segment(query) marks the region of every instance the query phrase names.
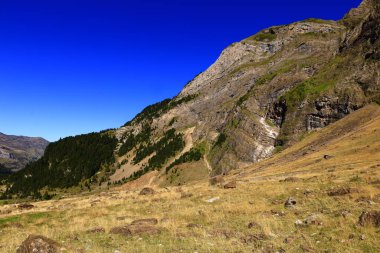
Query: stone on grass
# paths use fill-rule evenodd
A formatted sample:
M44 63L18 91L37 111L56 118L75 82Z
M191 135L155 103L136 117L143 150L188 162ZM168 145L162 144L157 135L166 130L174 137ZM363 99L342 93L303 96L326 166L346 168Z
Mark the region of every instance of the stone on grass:
M222 187L225 189L233 189L237 187L236 181L231 181L229 182Z
M22 204L20 204L18 205L18 209L25 210L29 210L35 207L34 206L34 205L26 203Z
M329 196L343 196L351 193L356 192L356 190L349 188L338 188L340 189L336 189L331 191L326 194Z
M36 253L34 252L43 253L50 253L67 252L60 244L50 239L43 236L37 235L31 235L17 248L16 253Z
M294 206L298 203L297 202L293 197L289 197L284 204L285 207L287 208L291 208L296 207Z
M363 211L359 218L359 225L363 226L367 226L371 225L375 227L380 227L380 211L365 211L364 213Z
M211 203L216 202L214 201L220 200L220 197L216 197L206 200L206 202Z
M155 193L155 191L151 188L148 187L144 188L140 191L139 195L154 195Z

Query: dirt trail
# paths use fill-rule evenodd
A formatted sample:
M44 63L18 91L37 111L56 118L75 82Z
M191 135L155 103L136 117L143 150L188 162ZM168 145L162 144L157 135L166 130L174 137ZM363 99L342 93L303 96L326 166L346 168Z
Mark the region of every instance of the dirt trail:
M207 168L210 174L212 172L212 168L208 161L207 157L206 156L205 154L204 158L203 158Z

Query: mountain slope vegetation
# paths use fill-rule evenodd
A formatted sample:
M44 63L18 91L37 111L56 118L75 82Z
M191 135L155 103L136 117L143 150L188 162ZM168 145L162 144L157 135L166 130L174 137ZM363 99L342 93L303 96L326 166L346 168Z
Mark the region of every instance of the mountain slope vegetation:
M113 137L106 133L93 133L89 134L65 138L49 145L46 149L44 156L35 162L31 163L24 169L18 173L10 175L8 182L9 186L5 194L11 196L18 193L20 197L35 195L40 196L42 188L66 188L76 186L80 183L86 183L88 187L92 181L100 180L96 175L99 171L104 170L114 163L114 150L118 141Z
M379 71L380 67L379 48L380 7L377 1L365 0L359 7L350 11L341 21L329 21L311 19L266 29L240 42L235 43L225 49L215 63L188 83L177 96L149 106L122 127L92 137L106 146L95 152L88 145L95 145L91 141L79 145L75 140L63 142L57 142L68 150L86 150L85 154L79 158L74 151L66 156L53 155L54 159L49 158L49 153L35 163L28 165L27 170L10 177L7 192L14 194L22 190L21 184L29 185L23 195L47 188L68 187L86 183L86 189L96 186L104 189L113 184L128 184L147 174L151 182L158 185L168 182L183 184L198 177L191 171L185 171L183 164L190 168L199 167L202 175L206 171L211 176L227 174L234 170L245 168L270 157L277 152L288 148L299 142L303 137L316 130L322 129L373 102L379 102L380 86ZM50 181L43 178L47 171L57 179ZM202 152L188 153L192 148ZM80 166L74 165L74 161L79 161ZM32 181L28 173L35 175Z

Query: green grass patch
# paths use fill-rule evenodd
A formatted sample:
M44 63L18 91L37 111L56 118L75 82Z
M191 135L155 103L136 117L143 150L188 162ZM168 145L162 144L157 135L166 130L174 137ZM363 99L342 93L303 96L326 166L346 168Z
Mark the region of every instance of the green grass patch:
M177 159L166 168L166 173L168 173L174 166L179 165L184 163L188 163L194 161L199 161L203 156L204 154L201 149L195 148L194 147Z
M26 215L26 219L29 221L32 221L40 219L47 218L51 217L51 214L46 212L42 212L40 213L31 213Z
M227 137L228 136L224 133L220 133L220 135L219 135L217 140L214 145L214 147L220 146L226 141Z
M247 40L253 40L263 42L263 41L270 42L276 39L277 37L277 35L273 33L269 33L261 32L248 38Z
M331 81L321 82L323 83L319 83L314 79L310 79L306 81L301 83L295 87L287 93L280 99L286 99L287 108L292 109L298 104L305 100L308 96L317 96L328 89L328 88L333 86L335 83Z
M19 222L21 218L21 216L10 216L12 217L8 217L0 219L0 226L3 225L10 223Z

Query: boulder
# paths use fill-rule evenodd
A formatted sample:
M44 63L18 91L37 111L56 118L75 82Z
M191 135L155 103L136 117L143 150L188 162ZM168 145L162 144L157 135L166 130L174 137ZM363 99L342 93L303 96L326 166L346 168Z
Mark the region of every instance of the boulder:
M143 188L140 192L139 195L154 195L155 193L155 191L151 188L145 187L147 188Z
M34 206L34 205L26 203L22 204L20 204L18 205L18 209L25 210L29 210L35 207Z
M222 187L225 189L233 189L237 187L236 181L232 181L230 182L229 182Z
M132 232L130 231L129 226L117 226L119 227L115 227L110 230L110 233L113 234L117 234L125 236L132 236Z
M202 226L198 224L193 223L189 223L189 225L188 223L186 227L189 228L201 228Z
M365 211L364 213L363 211L359 218L359 225L364 226L366 226L371 225L376 227L380 227L380 211Z
M261 226L257 224L257 223L253 221L251 222L246 226L250 229L254 228L258 228Z
M37 235L31 235L17 248L16 253L36 253L34 252L43 253L51 253L66 252L66 250L58 243L54 241L43 236Z
M324 159L326 160L330 160L330 159L334 158L334 156L328 155L324 155Z
M287 208L291 208L296 207L294 206L298 203L297 202L293 197L289 197L284 204L285 207Z
M349 188L338 188L340 189L335 189L327 193L328 196L343 196L354 192L358 192L356 190Z

